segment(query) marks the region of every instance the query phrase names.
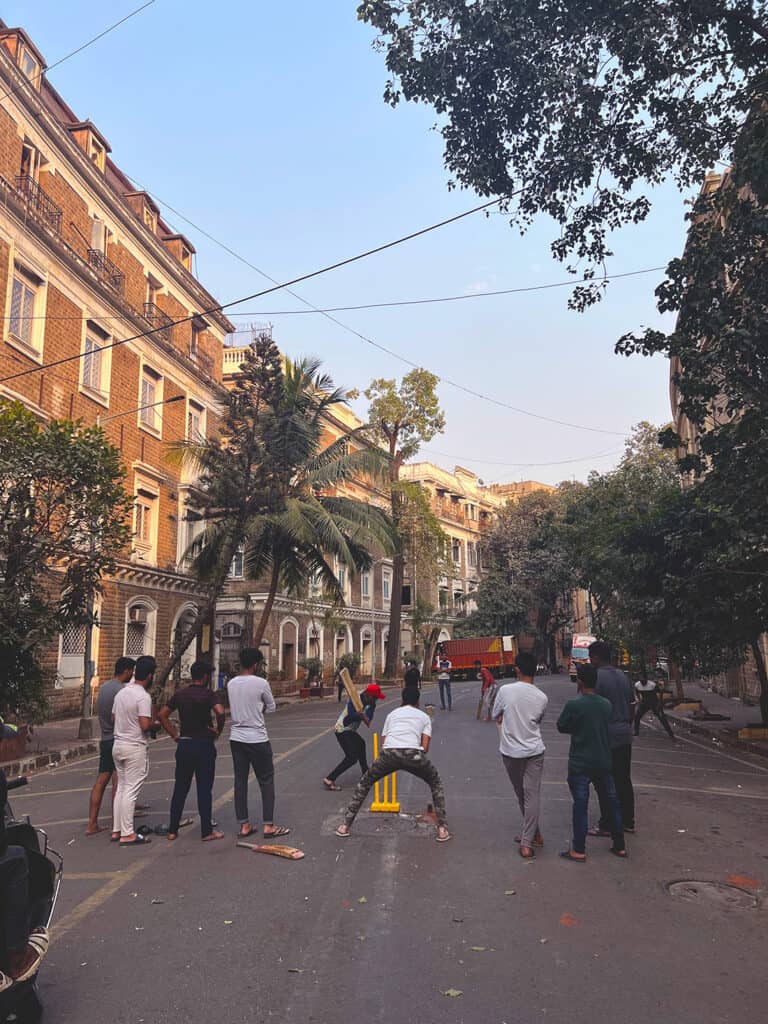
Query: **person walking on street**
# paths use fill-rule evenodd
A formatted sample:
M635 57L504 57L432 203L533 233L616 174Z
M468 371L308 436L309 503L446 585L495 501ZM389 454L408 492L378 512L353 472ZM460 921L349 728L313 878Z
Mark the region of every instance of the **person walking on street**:
M190 667L191 685L176 690L159 713L158 718L164 730L176 743L175 783L170 808L170 818L167 840L177 840L182 815L193 777L196 782L198 811L203 842L224 839L224 834L212 826L212 792L215 775L216 751L215 741L222 732L225 721L225 712L219 697L209 688L213 669L207 662L197 661ZM170 720L170 716L175 711L179 715L179 729ZM215 714L215 726L211 716Z
M234 771L235 808L240 837L250 836L255 830L249 821L248 804L248 777L252 767L261 791L264 837L273 838L288 835L291 828L274 825L274 808L275 798L273 754L264 720L264 713L273 713L277 708L267 680L255 673L263 667L263 656L257 648L245 648L240 653L241 674L229 680L227 686L231 716L230 746Z
M534 683L537 668L534 656L528 653L519 653L516 659L518 681L503 685L499 690L492 709L493 717L500 725L500 751L505 768L516 793L523 820L521 833L516 840L520 843L519 852L524 859L534 858L534 846L544 846L539 824L541 783L543 772L545 746L542 739L540 726L548 704L548 698Z
M112 798L114 802L117 779L113 757L114 734L113 707L115 698L125 684L132 678L135 662L132 658L122 657L117 659L114 668L114 676L99 688L96 703L96 711L100 727L99 761L97 778L91 791L89 802L89 817L85 835L93 835L105 831L106 827L99 826L98 819L104 793L111 779L112 782Z
M447 710L452 711L451 680L451 676L452 662L446 657L441 655L438 661L438 683L441 706L441 710L446 710L446 698L447 700Z
M490 722L493 718L493 709L497 691L497 683L495 678L488 668L482 666L480 660L475 660L474 665L476 673L476 677L481 683L481 694L479 699L477 712L476 716L478 720L482 719Z
M638 737L640 723L645 715L649 712L655 714L670 739L677 740L672 730L663 708L663 685L657 680L638 680L635 684L635 690L639 700L634 719L634 735Z
M596 693L597 671L592 665L581 664L577 668L580 695L566 703L557 722L557 731L571 736L568 764L568 783L573 799L573 834L571 846L559 855L565 859L580 863L586 861L586 839L588 832L588 808L590 784L594 785L602 802L610 811L611 852L622 859L627 856L619 801L611 772L611 750L609 732L612 710L610 702Z
M114 734L113 757L117 774L117 788L113 805L113 825L112 840L123 846L147 845L151 840L136 833L134 825L134 815L138 794L149 770L148 745L147 735L153 727L152 702L148 690L152 683L156 667L155 658L141 655L136 662L133 680L125 684L115 697L113 706Z
M634 707L634 694L630 681L624 672L611 665L611 652L607 643L596 641L589 645L590 664L597 669L597 681L595 692L609 701L612 710L609 728L613 777L621 808L624 831L635 832L635 805L633 785L631 780L632 726ZM598 826L590 831L591 835L606 836L611 835L611 810L604 798L600 800L600 817Z
M441 779L436 769L426 756L429 749L432 726L431 718L418 708L420 695L418 689L410 687L402 690L402 706L388 714L382 732L384 742L381 754L357 784L351 801L344 814L345 821L336 830L336 836L349 837L353 822L374 783L398 770L402 770L423 780L430 786L434 809L438 820L437 842L447 842L451 837L447 825L445 801Z
M422 676L415 661L411 660L408 663L404 676L404 687L414 687L421 689Z
M365 739L358 733L360 725L365 724L369 729L375 710L377 701L385 699L385 695L378 684L370 684L360 695L363 705L362 711L358 712L350 698L335 724L334 731L336 738L344 753L344 759L322 780L326 790L338 791L342 788L336 785L336 779L358 762L363 776L368 770Z

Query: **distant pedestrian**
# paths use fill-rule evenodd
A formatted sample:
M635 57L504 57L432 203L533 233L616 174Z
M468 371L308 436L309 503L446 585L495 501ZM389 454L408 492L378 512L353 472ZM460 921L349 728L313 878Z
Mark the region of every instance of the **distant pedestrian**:
M362 711L358 712L355 708L353 701L349 699L345 708L338 717L334 729L335 736L344 754L344 758L323 780L326 790L339 791L341 787L336 785L336 779L354 765L359 763L363 776L368 769L365 739L358 733L361 723L369 728L376 708L377 701L385 699L385 695L378 684L370 684L360 695L363 705Z
M176 691L157 715L163 728L177 744L175 756L175 783L170 806L170 820L167 839L171 841L177 839L182 815L193 777L196 781L197 805L203 842L224 839L224 834L212 826L212 793L215 776L216 752L215 741L224 729L225 712L218 695L209 689L213 668L205 661L197 661L190 667L191 684ZM175 711L179 715L179 729L170 720L170 716Z
M341 673L342 669L337 667L335 671L334 678L337 690L337 701L339 704L342 700L342 696L345 690L345 685Z
M483 666L479 660L475 660L474 665L476 677L481 684L481 690L476 717L490 722L493 718L493 709L497 691L497 681L489 669Z
M446 657L441 655L438 661L438 684L441 706L441 710L446 710L446 699L447 701L447 710L452 711L451 678L452 662Z
M134 826L134 816L138 794L149 770L148 745L147 735L154 726L151 697L147 691L152 683L156 667L155 658L141 655L136 661L133 680L125 684L115 696L113 707L114 731L114 743L112 752L118 779L113 808L113 825L112 840L123 846L145 845L152 841L136 833Z
M240 652L241 674L230 679L227 685L231 715L230 745L234 771L235 809L241 837L250 836L255 830L250 823L248 811L248 777L252 767L261 791L264 836L272 838L289 834L291 828L274 825L274 807L275 799L273 754L264 720L264 713L273 713L277 708L267 679L255 673L263 667L263 656L257 648L246 648Z
M410 660L407 665L404 675L404 687L415 687L419 689L421 688L422 676L417 664L414 660Z
M534 846L544 846L539 824L541 783L543 774L545 746L542 739L540 726L548 704L548 698L534 683L537 668L535 658L530 653L519 653L516 659L518 681L500 686L492 711L493 717L500 725L500 750L505 768L516 793L523 820L521 833L516 839L520 844L519 853L526 860L534 857Z
M626 852L620 806L611 772L611 751L609 734L612 706L608 700L596 694L597 671L592 665L580 664L577 668L580 695L566 703L557 722L558 731L571 736L568 764L568 783L573 799L573 834L571 846L559 855L571 861L582 863L586 860L586 839L588 832L588 808L590 784L594 785L601 801L610 811L611 852L620 857L626 857Z
M340 838L349 836L353 822L374 783L398 770L402 770L423 780L430 786L433 804L438 823L437 842L444 842L452 838L448 830L443 786L438 772L426 756L429 749L432 726L430 717L419 709L419 689L409 687L402 690L402 706L388 714L382 732L384 740L382 752L357 785L350 803L345 812L345 821L335 831Z
M640 723L645 715L649 712L654 713L671 740L677 740L673 732L664 711L663 702L663 685L659 680L638 680L635 684L635 690L639 700L634 719L634 735L638 737Z
M114 735L113 707L116 696L127 682L131 679L135 665L134 659L122 657L115 662L113 677L100 686L96 701L96 712L99 722L101 737L99 747L99 758L97 778L91 791L89 803L89 817L85 835L93 835L105 831L106 827L99 826L98 819L103 796L108 785L112 780L112 798L114 802L117 780L113 757Z
M631 773L632 740L633 736L632 724L634 711L634 694L630 681L624 672L611 665L611 651L607 643L596 640L589 647L590 664L597 669L596 693L610 701L612 710L609 728L613 778L621 807L624 830L631 833L635 832L635 804ZM605 800L601 798L599 825L590 831L591 835L607 836L611 835L611 811Z

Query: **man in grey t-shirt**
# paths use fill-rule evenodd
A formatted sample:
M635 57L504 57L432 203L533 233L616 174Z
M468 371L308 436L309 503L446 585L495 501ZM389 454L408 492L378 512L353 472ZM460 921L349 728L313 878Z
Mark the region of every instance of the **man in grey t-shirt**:
M595 641L589 647L590 662L597 670L596 694L605 698L611 703L612 711L609 723L609 736L612 760L612 773L621 809L625 832L635 832L635 808L634 793L631 777L631 762L633 731L632 726L634 711L634 694L631 683L625 673L611 665L611 654L609 646L601 641ZM611 835L611 812L605 800L600 800L600 820L597 828L591 830L591 834Z
M255 830L249 820L247 797L249 772L252 768L259 784L262 800L264 836L271 838L288 835L290 828L275 825L273 818L275 796L273 755L264 721L264 714L274 712L276 705L267 680L256 673L263 668L263 656L258 648L245 648L240 653L241 674L229 680L227 687L231 716L230 747L233 759L235 808L241 837L250 836Z
M99 689L96 702L96 713L99 721L101 734L98 773L96 781L91 792L89 803L89 817L86 835L93 835L105 830L98 823L98 817L104 793L110 780L113 779L113 801L116 782L115 767L112 754L114 741L113 706L116 695L132 677L135 663L132 658L122 657L116 660L114 677L103 684Z

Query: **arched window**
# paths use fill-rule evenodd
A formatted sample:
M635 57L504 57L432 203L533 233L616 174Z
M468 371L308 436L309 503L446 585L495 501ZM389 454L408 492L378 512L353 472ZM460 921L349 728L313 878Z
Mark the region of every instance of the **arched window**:
M124 654L128 657L136 658L142 655L155 655L155 640L157 609L148 599L138 599L131 602L126 606L125 619L125 627Z
M222 628L222 638L238 638L242 635L243 629L239 623L233 622L226 622Z

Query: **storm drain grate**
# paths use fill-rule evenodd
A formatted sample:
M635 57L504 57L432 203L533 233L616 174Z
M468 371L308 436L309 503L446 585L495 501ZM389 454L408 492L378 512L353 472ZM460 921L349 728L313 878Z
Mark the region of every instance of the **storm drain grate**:
M670 895L690 902L705 903L727 909L745 910L758 908L759 900L753 893L733 885L711 881L689 880L681 880L668 883L666 888Z

